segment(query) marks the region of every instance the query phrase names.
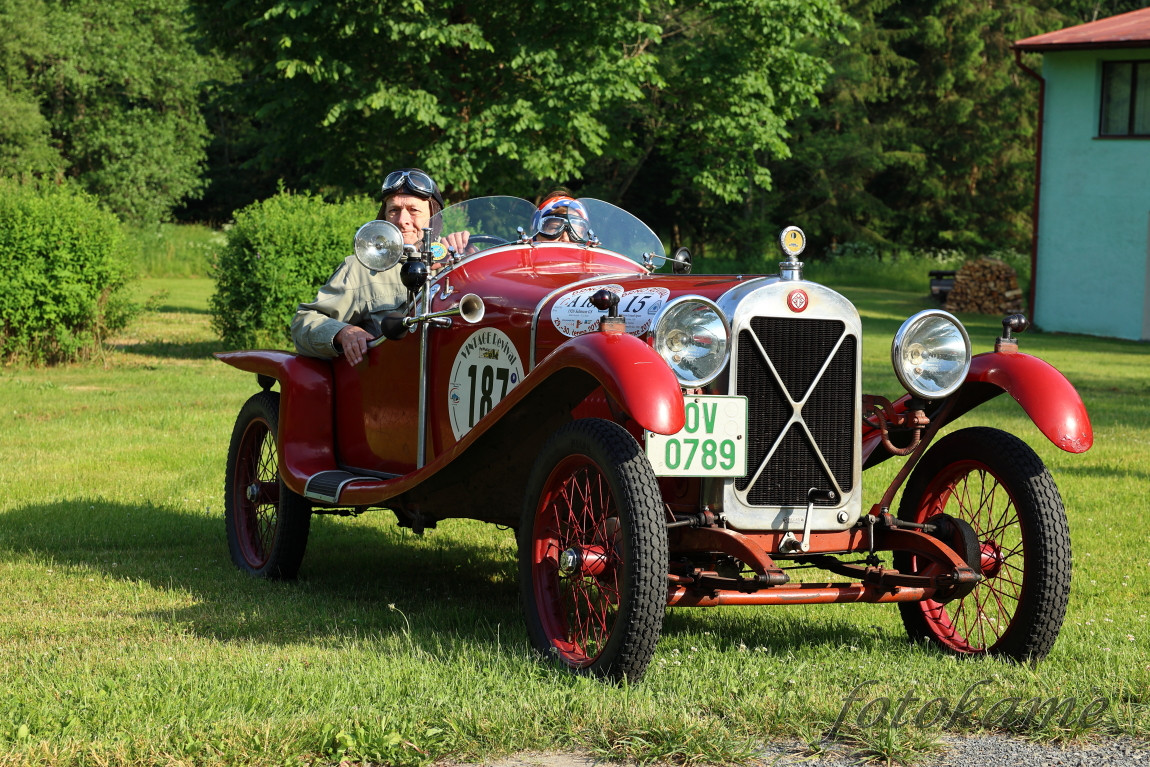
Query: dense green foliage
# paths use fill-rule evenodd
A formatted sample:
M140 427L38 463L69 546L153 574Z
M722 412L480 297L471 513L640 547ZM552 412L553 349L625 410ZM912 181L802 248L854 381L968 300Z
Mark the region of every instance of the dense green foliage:
M227 221L236 209L274 194L278 183L331 198L372 192L387 169L416 164L434 173L453 200L492 192L533 197L558 183L635 211L671 243L756 266L768 237L786 223L803 224L816 247L855 241L917 247L1024 247L1029 237L1037 84L1015 61L1009 44L1023 37L1139 8L1139 0L994 0L973 5L955 0L641 0L600 0L547 6L502 0L403 0L391 4L324 0L0 0L0 175L72 176L123 219L139 223L168 219ZM1023 62L1038 68L1041 57L1028 53Z
M388 169L413 164L431 171L453 199L495 193L535 196L558 183L581 188L582 193L619 201L632 188L652 187L660 204L655 224L699 218L687 212L721 209L770 184L769 161L787 153L785 123L812 102L828 72L825 61L796 44L805 36L842 40L840 29L848 22L832 0L799 3L776 0L708 1L683 5L649 0L638 4L606 0L540 11L537 4L482 0L462 6L452 0L397 3L388 6L344 0L320 3L303 0L231 1L193 0L204 36L237 60L244 77L219 94L237 115L251 116L251 122L235 121L237 131L246 129L254 167L289 178L307 188L347 193L372 189Z
M70 0L61 3L42 0L0 0L0 77L8 86L0 91L0 111L12 110L10 119L0 119L0 174L64 172L100 199L102 205L128 220L151 222L167 219L173 208L202 191L208 133L198 100L214 67L214 58L200 54L188 32L185 0Z
M279 348L291 345L288 324L298 303L314 299L316 292L352 249L352 235L357 227L375 215L374 204L367 198L357 197L340 204L329 204L314 195L282 192L237 211L234 226L227 231L227 241L213 270L217 290L211 300L212 324L226 345L235 348L266 346Z
M847 9L860 23L848 47L824 46L836 73L821 97L820 109L806 112L794 123L794 158L778 166L779 193L771 203L775 215L802 221L821 245L859 241L891 245L982 248L1025 247L1030 237L1037 85L1016 64L1010 46L1015 40L1064 26L1068 21L1047 2L1004 0L974 5L953 0L934 0L910 3L887 0L853 0Z
M128 267L119 248L120 226L114 216L100 210L92 197L74 190L69 185L25 184L0 180L0 359L50 363L77 359L95 350L106 336L125 327L134 310L124 294Z

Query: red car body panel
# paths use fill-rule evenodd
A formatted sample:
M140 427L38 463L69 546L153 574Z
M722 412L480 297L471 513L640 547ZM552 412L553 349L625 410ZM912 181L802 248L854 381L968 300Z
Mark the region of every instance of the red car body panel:
M302 494L308 477L322 471L349 469L379 477L351 482L340 497L340 505L370 505L382 502L419 485L455 459L516 407L552 408L560 400L571 410L598 388L633 422L632 429L671 434L683 428L683 400L680 385L665 361L643 341L631 335L590 332L569 339L554 328L546 315L550 302L571 285L571 273L589 274L588 285L601 272L604 284L647 274L638 264L615 255L576 247L505 248L462 263L439 280L452 284L452 293L432 299L432 312L452 307L465 292L481 295L487 308L482 322L473 325L455 320L450 327L423 329L370 349L363 363L352 368L342 357L330 361L308 358L281 351L230 352L216 356L232 366L279 380L282 388L280 450L281 469L286 485ZM469 337L495 327L510 338L526 369L533 356L538 361L505 397L458 440L443 413L451 391L452 363ZM428 332L428 432L426 465L417 470L419 380L405 371L418 370L421 332ZM532 356L532 318L542 309L535 352Z
M308 477L319 472L335 468L334 435L332 427L333 391L330 365L327 361L299 356L285 351L254 350L219 353L214 356L233 367L281 382L278 444L281 474L285 483L297 493L302 493Z

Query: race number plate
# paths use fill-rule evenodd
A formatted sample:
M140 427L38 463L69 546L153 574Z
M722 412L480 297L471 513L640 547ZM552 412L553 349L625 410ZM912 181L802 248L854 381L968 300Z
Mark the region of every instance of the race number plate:
M646 431L646 454L657 476L744 476L746 468L747 398L739 396L712 396L690 395L685 398L685 426L680 432L668 436Z

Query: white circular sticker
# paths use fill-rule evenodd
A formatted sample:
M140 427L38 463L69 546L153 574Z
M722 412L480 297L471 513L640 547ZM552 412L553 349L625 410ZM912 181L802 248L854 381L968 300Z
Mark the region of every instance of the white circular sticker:
M524 373L520 356L510 338L503 332L494 328L485 328L474 332L464 343L456 355L452 368L448 394L448 411L454 435L457 440L470 431L479 420L494 408L523 377Z
M649 287L624 292L622 285L609 284L585 287L569 292L555 301L551 309L552 322L559 331L570 338L598 329L600 319L606 313L591 304L590 299L596 292L606 289L620 296L618 307L619 315L625 318L627 332L631 334L641 334L649 331L654 320L669 296L669 288Z

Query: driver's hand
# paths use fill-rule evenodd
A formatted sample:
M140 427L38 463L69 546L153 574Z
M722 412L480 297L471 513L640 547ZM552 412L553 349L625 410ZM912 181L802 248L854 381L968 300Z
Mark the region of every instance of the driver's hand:
M469 248L468 244L470 236L469 231L461 231L448 234L441 238L441 242L449 248L453 248L458 255L470 255L477 251L473 248Z
M373 339L372 335L362 328L354 325L348 325L338 331L334 338L336 345L342 349L343 355L350 365L354 366L359 364L367 353L368 343Z

